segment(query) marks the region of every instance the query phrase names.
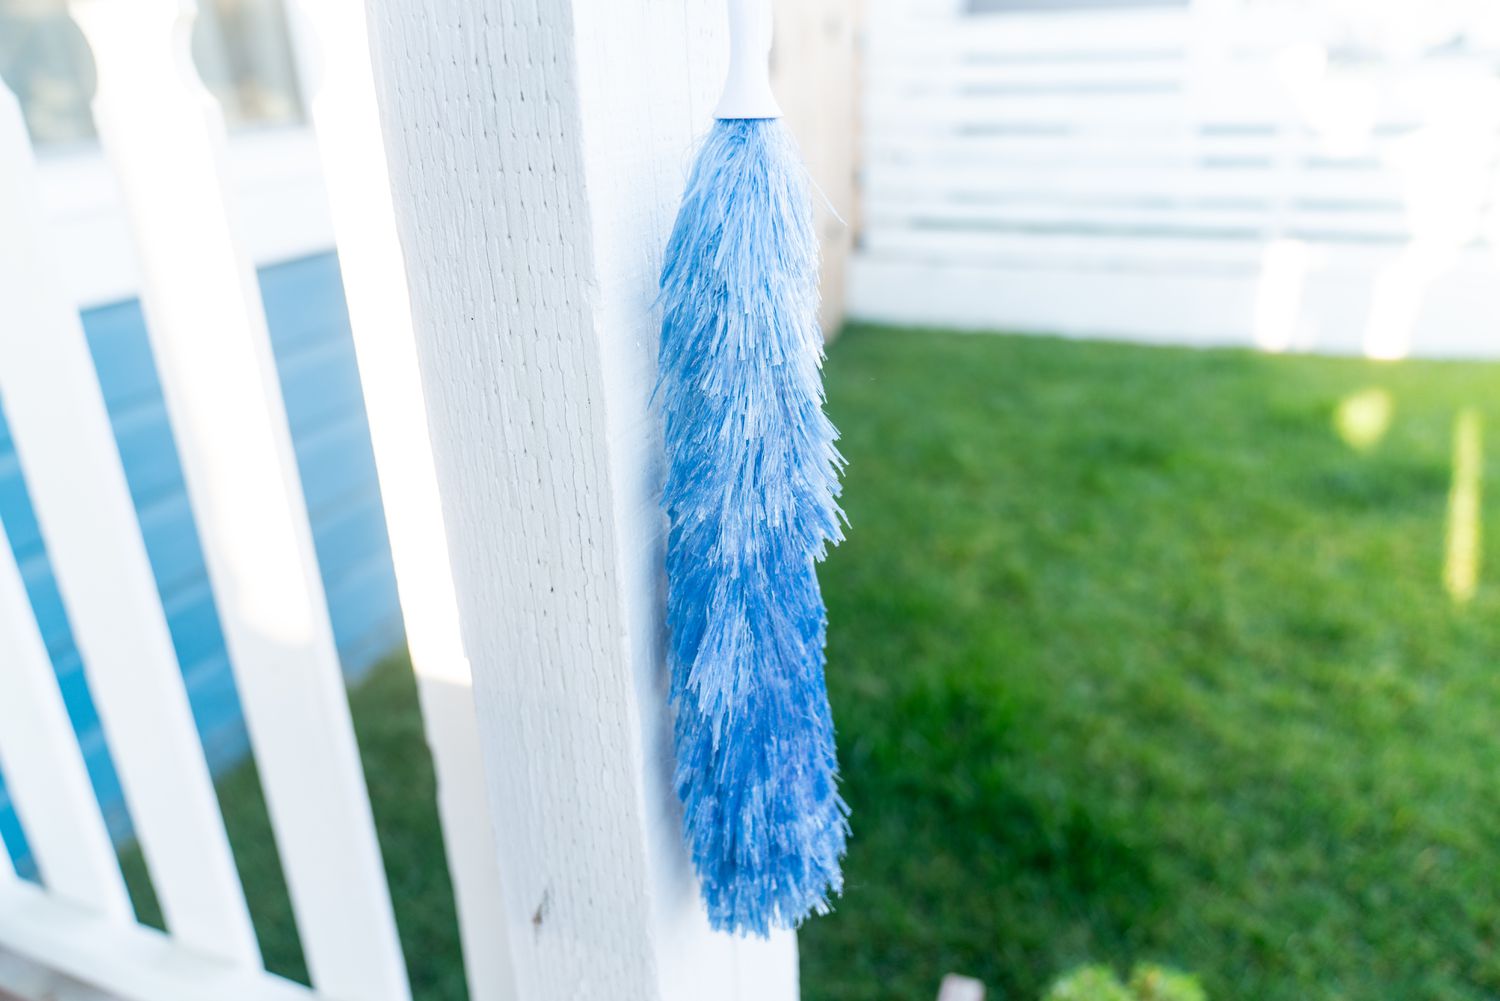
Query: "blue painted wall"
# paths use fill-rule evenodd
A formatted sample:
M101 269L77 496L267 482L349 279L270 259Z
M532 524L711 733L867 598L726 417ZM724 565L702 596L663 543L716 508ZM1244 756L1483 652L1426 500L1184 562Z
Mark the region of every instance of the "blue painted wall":
M401 624L375 471L336 256L325 254L265 268L259 278L338 648L348 677L356 677L401 641ZM221 771L248 752L248 740L138 301L86 311L83 320L194 712L211 765ZM0 508L100 800L116 838L129 836L130 822L16 458L0 400ZM21 824L0 785L0 835L24 872L31 869Z

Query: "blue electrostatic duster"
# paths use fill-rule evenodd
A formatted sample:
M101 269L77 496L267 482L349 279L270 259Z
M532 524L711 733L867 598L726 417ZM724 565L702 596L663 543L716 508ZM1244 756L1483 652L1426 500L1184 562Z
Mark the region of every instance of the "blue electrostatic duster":
M766 935L773 927L794 927L811 913L825 913L842 885L840 865L848 832L847 808L838 793L834 733L823 674L826 615L815 570L829 543L842 540L836 431L823 411L823 340L817 319L819 257L809 179L769 86L770 0L730 0L731 54L729 75L713 128L696 160L668 246L661 282L663 316L658 393L665 417L668 610L677 791L684 808L685 833L712 925L721 930Z

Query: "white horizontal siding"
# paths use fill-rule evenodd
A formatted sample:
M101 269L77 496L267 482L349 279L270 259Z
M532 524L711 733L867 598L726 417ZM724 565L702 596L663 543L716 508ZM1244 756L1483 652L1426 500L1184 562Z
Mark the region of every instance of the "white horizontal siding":
M1160 340L1371 353L1482 356L1500 353L1500 267L1491 247L1500 121L1492 50L1451 45L1403 63L1351 47L1352 28L1318 0L1288 7L1201 2L1191 6L970 15L964 3L940 0L873 0L864 62L861 238L850 276L850 314L865 319Z

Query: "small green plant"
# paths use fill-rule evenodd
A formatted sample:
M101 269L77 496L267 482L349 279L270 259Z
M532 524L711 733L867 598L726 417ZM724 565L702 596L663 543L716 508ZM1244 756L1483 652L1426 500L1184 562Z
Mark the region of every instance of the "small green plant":
M1056 982L1049 991L1044 1001L1135 1001L1132 992L1122 984L1113 970L1104 965L1089 965L1081 968L1065 976Z
M1084 966L1058 980L1047 993L1044 1001L1206 1001L1206 994L1193 976L1151 964L1138 964L1132 973L1127 984L1121 982L1113 969L1103 965Z
M1196 978L1188 974L1151 964L1138 964L1132 974L1128 985L1138 1001L1206 1001L1206 994Z

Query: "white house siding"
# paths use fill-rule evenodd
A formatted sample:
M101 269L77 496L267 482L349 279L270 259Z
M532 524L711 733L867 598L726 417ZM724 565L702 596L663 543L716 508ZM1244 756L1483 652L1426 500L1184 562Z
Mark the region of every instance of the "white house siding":
M1500 215L1495 205L1500 41L1495 5L1205 0L1174 6L992 0L868 0L863 66L861 232L850 279L850 310L856 318L891 322L1398 357L1500 355Z

